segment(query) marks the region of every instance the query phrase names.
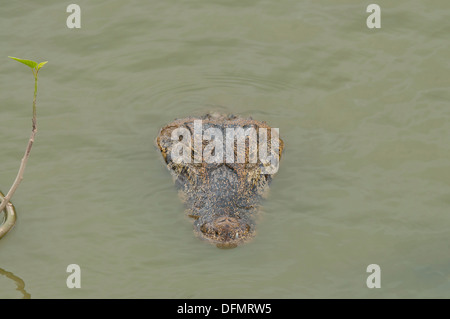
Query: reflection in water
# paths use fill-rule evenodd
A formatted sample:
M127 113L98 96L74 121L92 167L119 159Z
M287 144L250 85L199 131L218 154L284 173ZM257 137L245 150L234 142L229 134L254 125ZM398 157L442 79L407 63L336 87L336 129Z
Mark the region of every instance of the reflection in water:
M32 297L31 296L25 289L25 284L23 280L17 276L12 273L0 268L0 275L3 275L11 279L15 282L17 286L17 290L22 293L23 296L22 299L29 299Z

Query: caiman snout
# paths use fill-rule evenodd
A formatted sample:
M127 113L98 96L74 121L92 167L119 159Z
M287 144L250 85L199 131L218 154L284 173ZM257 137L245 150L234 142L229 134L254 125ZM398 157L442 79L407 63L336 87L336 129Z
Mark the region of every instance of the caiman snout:
M250 225L245 222L244 220L229 216L220 216L212 222L207 222L201 225L200 230L202 236L217 243L217 247L222 248L232 248L236 247L238 243L244 240L249 239L249 237L253 237L252 231Z

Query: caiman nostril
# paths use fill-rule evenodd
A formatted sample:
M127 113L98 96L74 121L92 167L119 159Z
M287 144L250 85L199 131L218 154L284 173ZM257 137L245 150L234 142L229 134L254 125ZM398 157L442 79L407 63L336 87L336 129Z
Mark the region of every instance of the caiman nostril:
M225 218L221 218L217 220L218 223L222 223L226 221L228 219L224 217Z

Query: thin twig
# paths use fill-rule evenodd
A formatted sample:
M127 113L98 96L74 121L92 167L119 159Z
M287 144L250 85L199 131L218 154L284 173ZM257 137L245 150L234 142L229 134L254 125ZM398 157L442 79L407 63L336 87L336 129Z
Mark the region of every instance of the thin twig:
M20 183L23 179L23 176L25 169L34 141L36 133L37 133L36 108L37 87L38 75L37 77L38 72L36 70L36 74L33 70L33 74L35 78L35 88L33 102L33 110L32 127L32 131L25 152L24 157L22 158L18 173L15 180L7 194L4 198L0 205L0 212L3 211L18 187Z

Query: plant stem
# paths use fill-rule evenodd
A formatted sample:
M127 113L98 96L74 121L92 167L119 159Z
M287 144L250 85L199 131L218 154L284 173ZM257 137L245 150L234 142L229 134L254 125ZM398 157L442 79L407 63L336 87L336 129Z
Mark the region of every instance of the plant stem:
M35 80L35 86L33 102L33 111L32 126L32 130L25 152L24 157L22 158L18 173L15 180L7 194L4 198L0 205L0 212L3 211L18 187L20 183L23 179L23 176L28 159L34 142L35 136L37 132L36 117L36 102L37 92L38 74L38 70L36 72L32 69ZM0 229L1 230L2 225Z

